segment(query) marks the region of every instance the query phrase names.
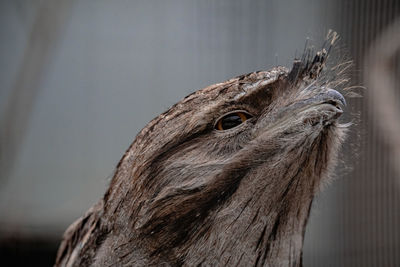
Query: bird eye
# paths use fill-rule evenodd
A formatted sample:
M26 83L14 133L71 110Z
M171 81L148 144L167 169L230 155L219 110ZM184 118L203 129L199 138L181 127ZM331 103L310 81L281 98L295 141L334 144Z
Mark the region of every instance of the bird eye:
M215 128L218 130L227 130L235 127L241 124L248 119L251 118L251 115L245 112L241 111L236 111L225 115L216 122Z

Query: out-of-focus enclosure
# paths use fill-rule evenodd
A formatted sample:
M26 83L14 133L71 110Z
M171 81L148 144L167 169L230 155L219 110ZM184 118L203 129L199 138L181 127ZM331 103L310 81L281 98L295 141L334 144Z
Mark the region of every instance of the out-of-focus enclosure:
M348 97L348 109L343 121L353 121L352 132L342 151L342 162L336 170L336 179L315 201L305 238L304 259L305 266L400 266L400 147L396 131L400 118L400 110L396 108L400 101L399 75L400 22L395 22L400 13L400 2L396 0L301 0L297 1L267 0L243 1L234 0L204 1L171 0L167 1L127 0L104 1L64 0L55 1L1 0L0 5L0 134L0 253L4 266L49 266L53 263L57 247L64 230L102 196L120 158L141 128L154 117L191 92L238 75L257 70L265 70L275 65L291 66L292 60L302 52L307 38L318 46L330 28L340 33L339 50L354 60L354 66L350 73L354 84L367 87L357 92L363 97Z

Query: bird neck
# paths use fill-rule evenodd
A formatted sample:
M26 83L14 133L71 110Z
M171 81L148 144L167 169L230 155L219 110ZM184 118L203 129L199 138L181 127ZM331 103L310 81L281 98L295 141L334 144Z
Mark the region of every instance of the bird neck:
M267 211L261 207L253 212L250 201L244 206L234 207L236 203L233 202L223 210L218 213L223 215L215 218L210 229L207 230L207 234L200 238L196 244L192 244L187 250L186 258L191 262L184 261L189 265L204 264L205 266L210 265L214 262L218 262L223 265L232 266L239 266L243 264L258 266L302 266L302 251L304 235L312 199L311 197L307 202L300 205L284 206L279 210L272 211L270 206L266 205ZM236 213L236 216L229 216L230 220L226 220L229 212ZM207 222L203 225L207 228Z

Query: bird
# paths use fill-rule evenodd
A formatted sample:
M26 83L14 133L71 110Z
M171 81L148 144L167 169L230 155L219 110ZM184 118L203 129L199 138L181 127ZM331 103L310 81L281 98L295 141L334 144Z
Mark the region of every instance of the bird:
M65 232L57 254L55 266L302 266L302 252L304 236L312 202L324 181L330 177L335 167L340 149L345 139L348 125L338 122L347 102L340 92L341 74L326 65L338 35L330 31L321 50L306 48L301 57L295 59L291 68L277 66L267 71L257 71L236 77L221 83L214 84L190 94L148 123L138 134L119 162L109 186L102 199L69 227Z

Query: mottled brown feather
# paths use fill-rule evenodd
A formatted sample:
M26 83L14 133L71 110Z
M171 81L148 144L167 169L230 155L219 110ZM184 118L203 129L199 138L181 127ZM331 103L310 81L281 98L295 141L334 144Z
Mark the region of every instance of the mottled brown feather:
M147 266L152 265L175 266L301 266L303 237L313 198L334 165L338 149L344 138L345 128L336 121L342 111L338 107L341 101L329 88L336 84L340 86L339 77L325 65L331 47L337 36L331 32L322 50L314 54L307 48L302 58L295 61L291 71L283 67L276 67L268 71L259 71L240 76L218 84L212 85L189 95L152 121L140 132L119 163L110 185L102 200L66 231L57 256L56 266ZM253 116L237 127L224 131L219 131L214 128L217 119L233 110L244 110Z

